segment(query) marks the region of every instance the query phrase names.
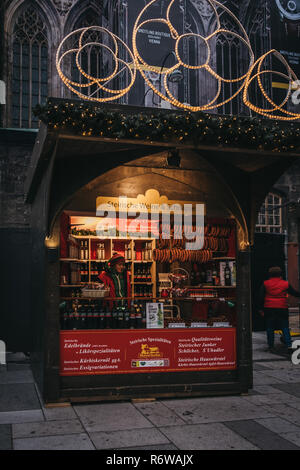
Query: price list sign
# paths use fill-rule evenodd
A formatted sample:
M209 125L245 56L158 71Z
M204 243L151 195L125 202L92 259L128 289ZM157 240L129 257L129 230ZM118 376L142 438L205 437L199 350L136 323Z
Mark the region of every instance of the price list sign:
M65 376L134 373L194 371L215 369L216 370L231 370L236 368L236 330L232 328L201 328L189 329L185 328L140 330L92 330L62 331L60 335L60 375Z

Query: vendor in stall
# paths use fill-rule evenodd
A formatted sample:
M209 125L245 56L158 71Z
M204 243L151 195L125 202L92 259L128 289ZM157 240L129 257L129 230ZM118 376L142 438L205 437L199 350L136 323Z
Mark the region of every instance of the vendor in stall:
M129 298L131 295L131 288L130 277L129 273L126 269L125 264L125 259L122 255L118 253L114 253L110 260L107 262L106 270L101 272L99 276L99 280L105 284L109 289L109 298ZM130 306L130 299L128 299L128 303Z

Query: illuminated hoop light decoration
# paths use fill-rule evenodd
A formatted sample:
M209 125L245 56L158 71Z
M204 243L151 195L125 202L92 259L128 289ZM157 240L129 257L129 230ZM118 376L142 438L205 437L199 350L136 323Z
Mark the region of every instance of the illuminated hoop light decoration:
M254 55L249 38L243 26L235 15L225 6L216 0L207 0L211 7L216 18L217 29L207 37L194 33L178 34L170 19L170 13L175 0L171 0L167 8L165 18L153 18L142 21L142 17L145 13L157 0L151 0L140 12L135 22L132 37L132 50L117 36L105 28L98 26L92 26L79 29L66 36L59 46L56 56L56 66L60 77L65 85L81 98L98 102L106 102L116 100L128 93L134 84L136 79L137 68L150 89L163 100L176 107L191 111L208 111L223 106L234 99L243 91L243 101L245 105L258 114L268 118L287 121L300 119L300 114L291 112L284 109L292 92L292 81L297 82L297 77L283 56L276 50L270 50L255 61ZM169 76L180 67L192 70L198 70L203 69L216 79L218 84L216 94L212 100L200 106L194 106L186 103L182 103L171 93L168 82ZM208 42L219 34L228 34L238 39L249 49L249 67L247 72L238 78L226 79L213 70L209 63L211 56L211 49ZM177 62L171 67L158 70L158 67L149 65L139 53L137 45L137 36L140 29L145 25L154 22L164 24L168 27L171 35L175 42L175 48L174 52ZM115 64L113 72L105 78L94 77L85 72L81 67L79 57L81 52L88 46L98 46L108 51L112 56ZM190 37L198 38L205 42L207 50L207 58L203 64L195 65L186 64L180 56L179 49L180 41ZM275 74L287 80L289 84L287 94L283 101L278 105L271 100L263 86L261 76L271 73ZM76 53L76 64L79 71L89 82L84 84L72 81L62 72L62 61L70 53ZM260 90L265 99L273 107L270 109L261 108L251 103L249 97L249 86L256 80ZM84 35L92 29L109 35L114 45L114 50L106 44L95 41L84 43ZM275 55L287 69L287 74L278 71L262 70L262 66L266 58L271 54ZM130 76L129 84L121 90L116 90L106 87L107 83L114 79L126 68ZM222 28L217 7L229 14L240 30L241 34ZM216 104L221 92L223 83L237 83L241 83L240 87L228 98ZM162 77L165 90L165 94L158 90L145 73L145 69ZM80 33L78 47L62 52L63 47L69 38ZM130 62L125 61L118 57L119 51L119 43L126 49ZM99 90L113 96L98 97L93 95ZM96 84L98 89L89 94L88 88ZM124 67L119 71L119 65ZM84 94L82 89L87 90Z
M229 34L239 39L245 44L249 51L250 58L249 63L249 70L254 63L254 54L251 47L250 41L244 28L234 14L226 7L216 0L208 0L213 10L217 20L217 28L213 33L206 37L200 35L195 33L187 33L180 36L170 21L170 12L175 0L171 0L168 6L166 14L166 18L158 18L148 19L141 22L141 18L145 13L157 0L152 0L141 11L135 23L133 33L133 51L138 68L148 86L162 99L169 102L174 106L191 111L208 111L222 106L235 98L243 89L248 72L242 76L234 79L226 79L219 75L210 67L209 62L211 56L211 52L209 42L213 37L220 33ZM181 66L191 70L205 69L218 81L218 89L216 95L210 102L200 106L194 106L184 103L179 102L172 94L168 85L168 76L173 72ZM154 22L165 23L168 27L172 37L175 41L175 54L177 62L174 66L158 72L156 67L151 66L145 62L139 53L137 45L137 36L138 32L145 24ZM197 37L204 41L208 51L205 63L198 65L190 65L185 63L181 58L179 54L179 42L183 39L188 37ZM226 11L237 24L242 32L243 36L234 32L221 28L220 17L216 8L217 6ZM228 83L243 82L238 90L229 98L217 104L215 103L219 97L221 92L222 83ZM150 71L163 75L163 81L166 95L156 88L146 75L144 71L145 66Z
M259 58L253 65L249 71L246 81L243 93L243 101L253 111L266 117L274 119L286 120L286 121L298 119L300 118L300 114L285 110L283 107L287 102L291 95L292 91L292 82L297 80L297 77L294 72L290 67L284 57L277 51L273 49L269 51ZM288 80L288 90L286 96L282 102L278 105L268 96L261 82L261 76L265 74L270 74L270 72ZM249 87L252 81L257 79L261 93L262 93L265 98L274 108L268 109L260 108L254 105L249 101L248 94ZM267 56L272 54L274 54L282 63L287 69L288 75L281 72L270 70L261 70L262 65ZM276 110L288 116L283 116L279 114L273 114ZM252 76L251 75L257 65L257 73Z
M131 50L120 38L105 28L98 26L91 26L89 27L81 28L67 35L59 45L56 56L56 65L60 78L67 87L81 98L92 101L101 102L106 102L118 99L127 94L135 82L137 69L135 60ZM86 48L91 46L97 46L106 50L110 53L113 58L115 65L112 73L106 77L94 77L85 72L80 65L79 57L81 52ZM89 82L85 83L74 82L65 75L62 70L62 60L68 55L76 52L76 65L79 71ZM114 50L106 44L94 41L84 43L84 35L92 30L107 34L111 38L114 45ZM117 90L106 87L105 85L118 76L126 68L130 75L130 80L128 85L122 89ZM63 47L68 39L80 33L80 34L77 48L69 49L62 53ZM125 48L131 58L131 62L127 62L118 57L119 52L118 41ZM81 89L90 87L96 84L98 88L91 93L83 93ZM93 96L98 91L104 92L113 96L100 97ZM118 71L120 64L123 68Z

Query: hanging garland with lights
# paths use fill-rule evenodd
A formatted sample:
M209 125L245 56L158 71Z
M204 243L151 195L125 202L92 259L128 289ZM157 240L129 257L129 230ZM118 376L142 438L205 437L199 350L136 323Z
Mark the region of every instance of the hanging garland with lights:
M209 145L225 147L234 147L281 152L296 152L300 150L300 125L290 123L287 127L280 124L276 121L265 120L255 117L220 116L201 112L166 112L152 113L142 112L135 114L127 114L120 112L113 112L103 107L84 102L73 103L64 101L60 103L54 102L50 98L45 106L37 105L33 111L36 116L52 130L61 130L85 136L93 136L117 139L129 139L159 142L171 142L176 144Z

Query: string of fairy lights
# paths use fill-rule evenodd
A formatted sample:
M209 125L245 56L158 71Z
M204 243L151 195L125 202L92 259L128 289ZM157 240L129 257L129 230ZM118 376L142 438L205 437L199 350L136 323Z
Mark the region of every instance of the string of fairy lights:
M119 110L113 112L103 106L84 101L75 102L50 100L44 106L38 105L33 113L52 130L60 132L69 132L73 134L113 139L117 141L123 139L144 141L148 143L163 142L173 145L191 145L195 148L205 145L233 148L245 148L275 152L281 152L298 153L300 149L300 127L295 123L284 124L278 121L256 117L243 117L214 115L200 111L196 112L185 111L165 112L167 111L131 113Z
M267 118L288 121L300 119L300 114L284 109L293 91L293 83L297 82L297 77L283 56L277 50L270 50L256 60L247 33L239 20L227 7L216 0L206 0L211 7L216 20L216 29L206 37L195 33L186 33L180 35L172 23L171 18L172 8L177 0L170 0L166 10L166 17L142 19L145 15L149 15L149 10L157 0L150 0L140 12L134 24L132 36L132 51L124 41L104 27L96 26L87 27L76 30L65 37L58 48L56 56L56 65L59 76L65 85L74 93L82 99L102 103L119 99L125 95L131 90L135 83L138 70L149 88L163 100L168 102L174 107L193 112L208 111L224 106L235 98L242 92L243 103L254 112ZM207 102L197 106L181 102L172 92L169 85L170 75L181 67L188 70L206 70L217 82L215 96ZM210 64L212 55L210 43L220 34L224 35L228 34L238 40L247 48L249 56L248 71L241 76L236 78L226 78L217 73ZM159 68L148 63L143 57L138 46L138 36L140 31L152 23L158 23L166 26L175 42L173 51L177 61L172 67ZM104 77L93 76L86 71L82 65L80 58L85 49L98 46L103 52L110 56L111 71ZM206 57L203 63L191 65L184 61L180 53L180 43L192 38L204 44L207 52ZM280 104L276 104L268 94L263 85L263 75L274 74L288 81L286 96ZM255 82L270 107L266 108L259 107L250 101L250 87ZM68 77L63 69L70 69L70 62L74 53L77 70L85 78L76 82ZM285 69L287 73L262 68L271 55L277 58ZM222 27L220 17L223 12L229 15L239 30L241 34ZM224 100L218 101L221 95L222 84L231 84L236 83L240 84L237 90ZM164 90L158 89L149 77L149 72L159 75L163 81ZM116 79L124 71L127 76L127 84L121 89L116 89ZM90 39L91 32L107 37L101 41ZM74 46L67 48L71 41L75 42ZM126 54L120 54L123 46Z

